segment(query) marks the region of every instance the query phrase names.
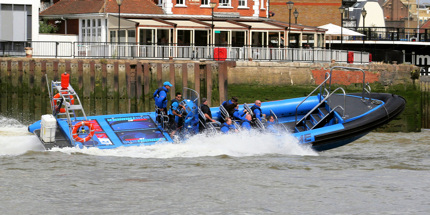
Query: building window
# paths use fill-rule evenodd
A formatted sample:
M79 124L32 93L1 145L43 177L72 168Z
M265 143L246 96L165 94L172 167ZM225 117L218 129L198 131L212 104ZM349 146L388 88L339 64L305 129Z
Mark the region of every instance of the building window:
M185 0L176 0L176 5L185 5Z
M260 9L264 9L264 0L261 0L260 7Z
M101 19L82 19L81 22L82 42L101 42L102 40L102 32Z
M201 5L204 6L209 6L209 0L201 0Z
M239 0L239 2L238 6L241 7L247 7L247 0Z
M163 2L163 0L158 0L158 4L156 5L161 6L162 6Z
M230 5L230 0L219 0L219 6L229 7Z

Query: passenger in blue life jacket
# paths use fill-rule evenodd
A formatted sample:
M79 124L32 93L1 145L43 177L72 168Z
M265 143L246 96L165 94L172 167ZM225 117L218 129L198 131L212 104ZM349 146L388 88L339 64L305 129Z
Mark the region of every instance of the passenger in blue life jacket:
M235 111L232 114L233 120L245 120L246 111L245 113L245 111L241 112L239 110L239 106L236 106L233 111Z
M227 118L226 122L222 124L221 131L222 132L226 134L227 134L233 131L235 132L239 132L238 131L234 125L232 124L232 120L229 118Z
M241 123L242 128L244 128L248 130L251 130L251 124L252 116L250 114L246 114L244 118Z
M261 122L262 120L262 115L263 117L261 107L261 102L260 100L256 100L254 105L251 107L251 111L252 110L254 114L253 117L253 121L256 118L260 120Z
M273 133L277 133L278 131L276 127L276 124L274 116L271 115L267 117L266 130Z
M167 92L169 92L170 87L174 86L169 82L167 81L163 83L163 87L158 88L153 94L154 100L155 100L155 104L157 108L156 110L156 114L163 113L166 115L167 115L167 101L168 103L167 96ZM158 122L161 119L157 119Z
M181 102L182 97L181 93L177 92L174 99L171 100L171 104L169 112L169 122L170 128L172 131L171 135L173 135L175 134L177 130L181 128L183 124L183 110L186 108L180 104Z

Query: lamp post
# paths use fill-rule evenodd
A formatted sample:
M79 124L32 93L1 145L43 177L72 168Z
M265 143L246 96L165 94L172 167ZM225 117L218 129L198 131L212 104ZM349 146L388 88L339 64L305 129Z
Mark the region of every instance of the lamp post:
M120 8L122 4L123 0L116 0L117 4L119 8L118 13L119 13L118 20L118 31L117 35L118 49L117 59L121 58L120 57L119 45L120 39Z
M363 18L363 34L364 32L363 41L363 47L362 53L363 51L364 51L365 43L366 34L365 31L365 18L367 14L367 12L363 6L362 12L361 10L361 14ZM363 57L363 52L361 58L361 62Z
M342 5L339 9L339 11L341 14L341 49L343 49L343 15L345 11L345 9Z
M290 40L291 24L291 11L294 5L294 2L290 1L289 1L285 4L287 4L289 11L289 26L288 31L289 29L288 34L288 48L290 48Z
M295 24L297 24L297 19L299 15L299 12L297 11L297 7L294 12L293 13L293 14L295 18Z
M216 7L217 3L212 1L211 0L210 5L212 11L211 15L212 19L211 32L211 43L214 44L214 36L215 38L214 29L214 8Z

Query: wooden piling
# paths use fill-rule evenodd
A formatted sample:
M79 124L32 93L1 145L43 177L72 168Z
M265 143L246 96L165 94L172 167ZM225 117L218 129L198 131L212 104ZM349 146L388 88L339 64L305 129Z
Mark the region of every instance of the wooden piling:
M150 67L149 63L144 63L143 66L143 87L144 101L145 105L144 106L144 110L145 112L150 111L151 103L151 98L152 94L150 92L150 78L151 80L150 71Z

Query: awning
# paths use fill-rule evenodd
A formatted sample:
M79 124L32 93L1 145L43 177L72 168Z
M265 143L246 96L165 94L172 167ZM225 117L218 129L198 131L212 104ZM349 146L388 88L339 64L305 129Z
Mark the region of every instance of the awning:
M120 18L120 25L121 29L135 29L136 24L137 23L131 20ZM117 29L119 27L118 24L118 17L116 16L109 16L108 19L108 28L113 29Z
M329 30L325 32L325 35L328 36L342 36L340 35L347 36L364 36L363 34L353 31L349 29L338 26L331 23L321 26L317 27L320 28L326 29Z

